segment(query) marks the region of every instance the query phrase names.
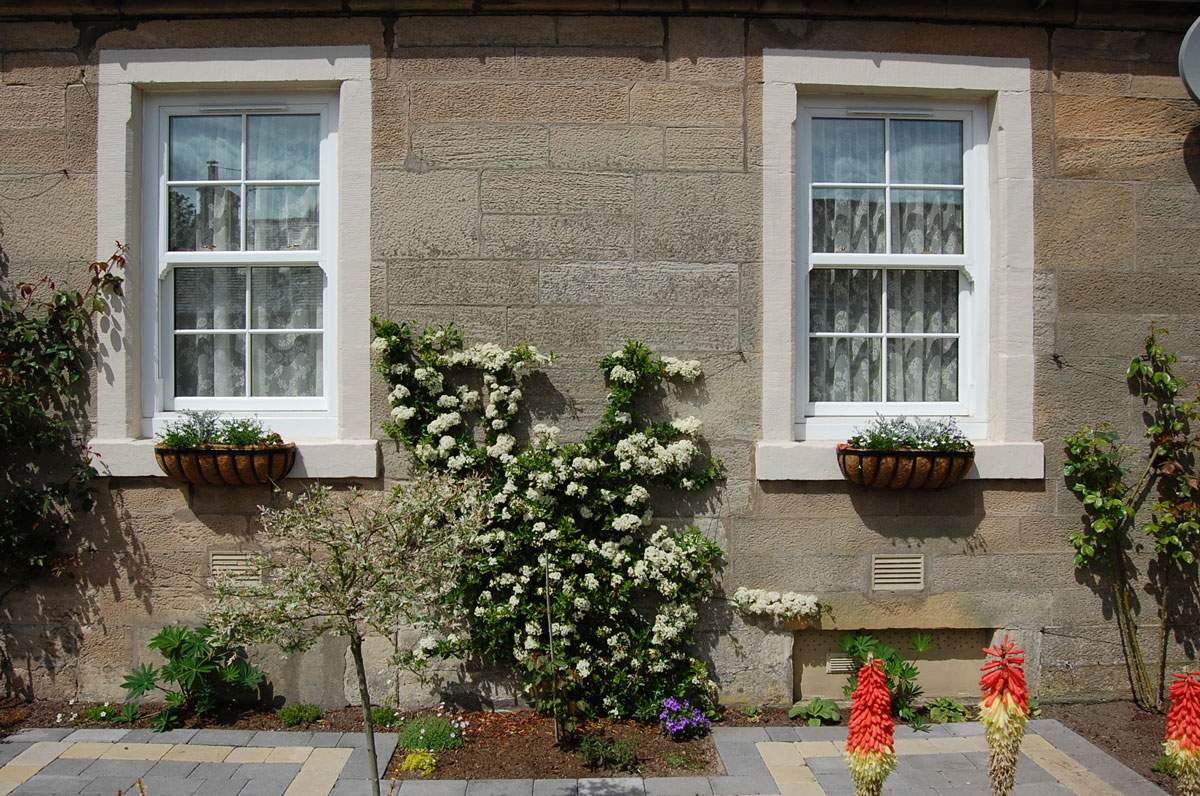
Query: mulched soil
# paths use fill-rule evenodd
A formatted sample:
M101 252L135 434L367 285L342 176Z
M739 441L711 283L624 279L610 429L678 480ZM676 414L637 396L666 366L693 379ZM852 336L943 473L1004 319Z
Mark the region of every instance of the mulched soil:
M619 772L587 769L576 751L555 743L552 721L530 711L456 713L469 722L465 747L440 754L436 775L440 778L532 778L612 776ZM1166 715L1142 711L1129 702L1056 705L1042 704L1041 718L1054 718L1171 794L1179 794L1171 779L1150 769L1161 757ZM609 738L635 738L638 749L637 776L712 776L724 773L710 738L678 744L658 733L656 726L631 722L602 721L586 729ZM293 727L285 726L272 711L254 707L230 705L201 718L189 717L184 726L232 729L362 732L362 716L358 707L325 711L321 722ZM29 703L14 699L0 699L0 738L23 727L67 726L67 718L74 712L82 713L84 705L49 700ZM727 711L719 726L785 726L792 723L784 709L766 708L752 716L736 710ZM149 727L146 718L127 725L83 721L82 717L69 725L77 727ZM398 770L406 754L398 749L389 766L389 774L399 779L415 777ZM688 764L672 768L664 761L669 752L680 755Z

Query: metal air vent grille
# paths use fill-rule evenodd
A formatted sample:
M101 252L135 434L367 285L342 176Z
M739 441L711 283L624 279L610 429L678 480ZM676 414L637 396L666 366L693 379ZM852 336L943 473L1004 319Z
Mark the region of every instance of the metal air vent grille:
M925 586L925 556L921 554L890 554L872 556L871 575L871 590L923 590Z
M255 584L262 582L250 563L250 553L240 552L211 552L210 557L210 571L212 576L223 575L229 575L236 583Z
M848 675L853 674L856 670L853 659L849 656L833 653L827 655L825 668L826 674L837 675Z

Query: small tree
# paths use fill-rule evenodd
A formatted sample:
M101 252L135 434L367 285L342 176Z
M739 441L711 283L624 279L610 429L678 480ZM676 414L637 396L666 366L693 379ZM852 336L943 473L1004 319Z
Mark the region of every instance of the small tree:
M327 631L347 637L357 676L373 793L378 796L379 781L371 717L371 707L362 650L364 636L371 631L389 636L408 624L429 624L429 609L454 582L446 577L464 545L474 539L481 527L482 513L478 487L473 481L426 474L396 488L392 495L354 490L339 493L318 484L292 500L290 507L280 510L263 509L263 537L270 551L252 556L252 565L263 581L250 586L224 577L214 581L217 600L206 620L220 639L236 644L272 643L289 652L305 650Z

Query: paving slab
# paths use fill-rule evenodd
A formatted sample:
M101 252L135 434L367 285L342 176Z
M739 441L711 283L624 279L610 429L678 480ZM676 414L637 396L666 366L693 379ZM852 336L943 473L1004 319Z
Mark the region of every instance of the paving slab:
M27 749L32 746L32 742L14 742L12 743L0 743L0 766L5 765Z
M193 744L243 746L247 745L256 732L247 730L223 730L201 729L186 742Z
M66 742L76 743L85 742L103 742L114 743L122 740L129 733L129 729L78 729L61 739Z
M243 780L217 779L202 780L202 782L192 796L237 796L247 783Z
M646 796L709 796L713 791L708 779L704 777L661 777L657 778L645 778L644 783Z
M45 741L60 741L77 730L70 728L30 728L20 730L0 740L0 743L31 743Z
M533 779L480 779L467 782L466 796L532 796L533 790Z
M574 779L536 779L533 783L533 796L577 796L578 790L578 781Z
M290 746L294 747L311 746L312 732L276 731L257 731L246 745L253 747L279 747Z
M194 729L175 729L159 732L148 729L136 729L129 731L121 740L126 743L158 743L181 744L188 743L200 730Z
M645 796L645 790L642 778L632 777L612 777L608 778L579 778L578 783L578 796Z
M437 780L421 781L409 780L400 784L400 796L465 796L467 781L463 780ZM348 790L343 794L338 790L345 782L340 780L331 796L360 796L365 792L361 790ZM366 780L359 780L364 784L366 784Z

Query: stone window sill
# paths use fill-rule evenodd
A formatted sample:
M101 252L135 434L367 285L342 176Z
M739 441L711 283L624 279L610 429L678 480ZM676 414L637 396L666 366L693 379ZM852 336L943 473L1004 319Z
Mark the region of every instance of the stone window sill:
M810 441L792 442L758 441L755 452L755 472L758 480L842 480L835 453L837 441ZM1045 478L1044 449L1042 442L1007 442L977 441L975 462L965 479L1041 479Z
M376 478L379 472L378 444L376 440L295 440L298 452L295 465L288 478ZM101 456L95 463L102 476L121 477L166 477L155 461L153 450L154 439L106 439L98 438L90 441L91 448Z

